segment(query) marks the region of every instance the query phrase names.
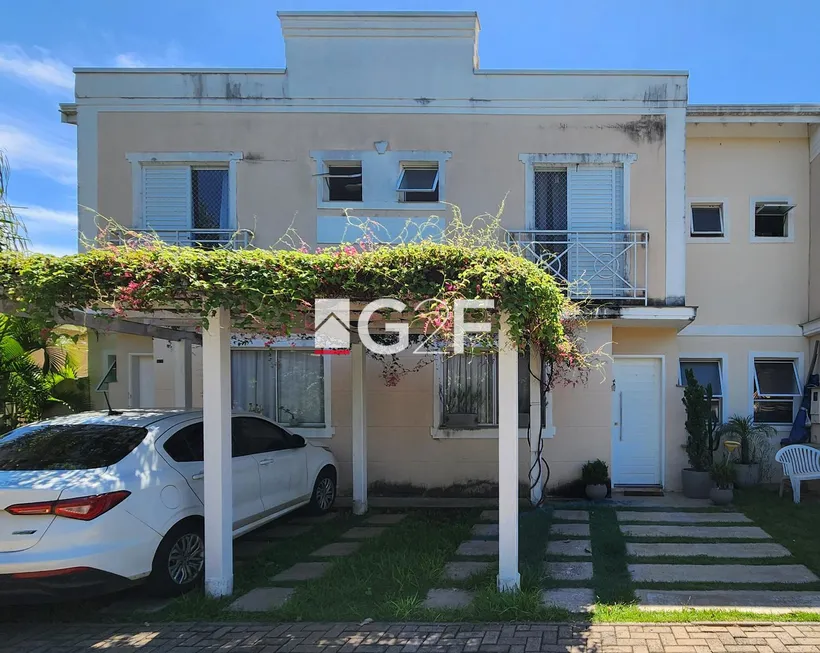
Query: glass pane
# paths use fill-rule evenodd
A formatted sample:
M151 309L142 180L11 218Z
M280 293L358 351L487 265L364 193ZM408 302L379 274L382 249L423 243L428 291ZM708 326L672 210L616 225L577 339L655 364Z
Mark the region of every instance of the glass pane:
M782 395L799 395L799 390L797 385L794 362L789 360L775 361L755 360L754 364L759 385L756 392L761 396Z
M431 192L436 188L438 168L404 168L401 180L398 190L403 191L422 191Z
M756 215L776 217L785 217L794 207L793 205L782 203L783 204L778 204L756 203L755 209Z
M528 415L530 410L530 381L532 377L529 366L529 350L523 354L519 354L518 361L518 412L522 415ZM537 375L537 370L532 371Z
M191 173L192 189L193 227L200 229L224 229L229 228L228 209L228 169L193 169Z
M478 424L492 425L496 423L495 406L495 354L477 354L475 355L457 355L445 359L445 368L443 394L444 417L451 414L460 414L477 415Z
M31 425L22 427L10 432L0 440L0 470L8 471L21 470L63 470L94 469L116 464L142 442L148 432L145 428L96 424L74 424L70 425Z
M363 175L361 164L356 165L342 166L336 165L328 166L328 176L325 177L328 190L328 201L349 201L362 202Z
M236 350L231 352L231 378L232 406L233 410L252 412L263 414L272 419L276 419L275 376L276 372L275 359L275 352L271 351L247 350Z
M721 215L722 211L720 206L692 206L692 235L715 235L723 232Z
M712 403L712 409L713 419L718 422L722 421L722 399L718 398L713 398Z
M720 367L718 361L680 361L681 379L682 384L686 385L686 378L685 369L691 369L698 383L704 387L704 388L711 383L713 395L722 395L722 388L720 374Z
M754 405L754 421L760 423L792 424L793 419L793 400L755 400Z
M232 419L233 438L237 445L237 456L252 455L289 448L289 444L285 435L282 431L273 425L263 420L251 417L241 417Z
M279 362L277 376L279 403L275 420L286 425L324 425L325 420L324 409L324 358L307 351L278 351Z
M174 461L181 462L198 462L204 460L204 449L203 426L201 422L183 428L166 441L164 448Z
M759 214L755 216L755 236L760 237L787 237L787 217L785 216L766 214Z

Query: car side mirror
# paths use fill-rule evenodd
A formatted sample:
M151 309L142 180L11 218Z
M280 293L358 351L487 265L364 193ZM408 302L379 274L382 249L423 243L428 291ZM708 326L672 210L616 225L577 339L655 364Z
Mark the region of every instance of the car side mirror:
M307 442L305 438L297 434L293 434L295 448L302 448L306 446Z

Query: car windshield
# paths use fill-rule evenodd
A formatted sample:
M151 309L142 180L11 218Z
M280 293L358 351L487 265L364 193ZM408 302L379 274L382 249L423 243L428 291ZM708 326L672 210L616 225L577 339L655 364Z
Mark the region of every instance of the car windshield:
M44 424L21 427L0 438L0 470L8 471L21 470L66 470L91 469L109 466L118 462L135 448L146 437L147 429L138 427L101 424Z

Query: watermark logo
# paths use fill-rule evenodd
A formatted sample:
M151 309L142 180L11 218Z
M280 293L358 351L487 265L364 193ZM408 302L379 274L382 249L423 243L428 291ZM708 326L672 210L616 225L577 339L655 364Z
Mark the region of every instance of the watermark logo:
M351 341L351 308L349 298L317 298L314 303L315 317L315 353L345 355L350 353ZM361 310L355 326L359 341L371 352L381 355L395 355L410 348L410 326L406 323L384 323L383 332L395 335L395 342L384 344L376 341L370 331L371 320L376 313L383 310L406 314L410 308L404 303L393 298L380 298L369 303ZM490 310L494 308L494 299L457 299L453 305L452 312L447 311L449 317L437 326L432 334L428 334L424 342L412 351L417 354L439 354L439 349L424 346L437 337L452 317L453 341L454 354L464 354L465 342L470 334L490 333L491 327L490 322L466 322L465 311L473 309ZM441 304L441 300L430 299L418 303L412 310L419 313L433 303Z

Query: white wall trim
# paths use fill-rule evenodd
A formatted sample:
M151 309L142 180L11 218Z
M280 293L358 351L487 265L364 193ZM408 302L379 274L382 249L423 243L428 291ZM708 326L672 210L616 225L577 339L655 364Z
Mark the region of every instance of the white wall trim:
M696 244L730 244L730 224L731 226L729 206L730 206L728 197L707 196L687 197L686 208L686 233L687 243ZM697 237L693 236L691 232L692 226L692 204L696 205L705 204L719 204L722 206L723 228L723 236Z
M820 153L820 126L816 125L810 127L810 132L809 130L810 137L809 160L810 164Z
M799 391L803 393L804 365L804 356L803 352L788 351L749 351L748 356L747 379L747 415L753 415L754 409L754 360L758 358L773 359L788 359L797 361L797 372L799 387ZM778 432L783 431L791 431L791 424L772 425ZM793 407L792 420L796 415L799 405L798 400L793 401Z
M820 334L820 318L812 320L801 325L802 333L803 337L811 337Z
M337 244L345 242L359 242L362 238L367 237L378 243L404 243L422 240L440 241L446 227L446 219L438 216L420 217L384 217L372 218L348 216L316 216L316 244Z
M661 439L660 448L660 475L661 487L666 487L666 469L667 465L666 452L666 405L667 401L666 386L666 356L662 354L613 354L613 376L615 373L614 364L619 359L659 359L661 363L661 370L660 411L661 431L660 435ZM610 446L612 449L613 444L614 432L612 426L610 428ZM614 456L611 451L611 458L610 463L612 463Z
M363 187L361 202L325 201L324 186L322 177L314 176L317 202L317 208L323 209L382 210L399 210L411 212L448 211L446 200L446 162L452 155L451 151L409 150L390 150L388 146L381 154L377 149L375 140L373 149L363 150L313 150L308 153L315 163L314 175L318 175L326 171L326 163L351 162L361 162ZM438 164L439 174L439 202L400 202L396 188L401 170L401 164L405 162L429 162Z
M685 388L685 382L680 373L680 361L712 361L716 360L719 362L720 378L722 389L721 397L722 399L722 422L726 422L731 412L728 408L729 391L728 376L728 354L724 352L718 353L704 353L698 352L680 351L678 358L678 367L677 371L678 381L678 387Z
M434 426L430 428L431 437L436 440L457 439L498 439L499 435L499 431L498 427L492 428L462 429L456 429L438 428ZM518 440L527 440L527 428L518 428ZM547 428L545 431L544 438L551 437L546 434Z
M795 239L794 235L795 225L794 211L801 208L797 206L788 213L787 218L787 237L783 238L775 237L759 237L755 236L755 204L761 202L785 202L791 204L797 204L791 196L781 195L762 195L758 196L751 196L749 200L749 243L783 244L794 243Z
M189 165L189 166L228 163L229 217L230 229L238 227L237 212L237 162L243 159L243 151L206 151L202 152L130 152L125 154L126 158L131 164L132 204L132 220L131 225L136 228L145 228L143 217L143 164L161 165L166 164Z
M98 228L96 221L98 212L98 123L99 111L93 107L83 107L82 111L78 111L76 119L77 129L77 193L78 215L78 251L83 251L87 248L83 241L92 242L97 238Z
M719 324L721 325L691 324L683 329L678 335L682 337L686 336L693 337L801 337L805 334L799 325L778 324L768 325L753 324L749 325Z
M686 153L686 109L667 109L666 114L665 154L666 225L665 274L665 293L667 301L684 301L686 282Z

